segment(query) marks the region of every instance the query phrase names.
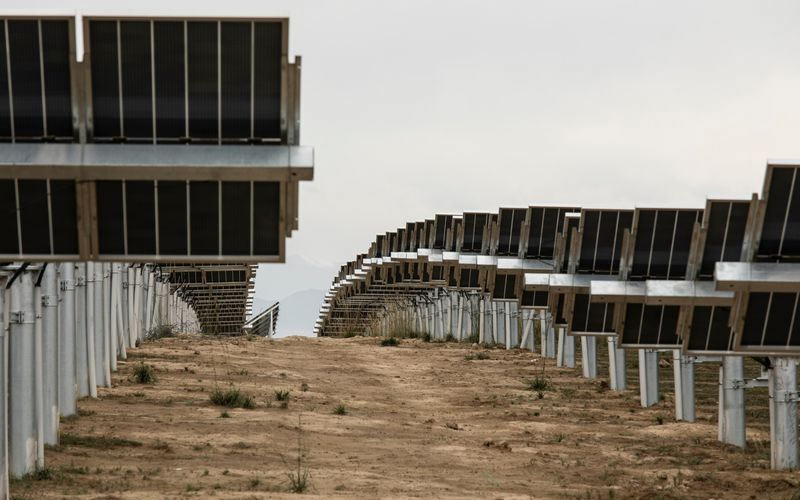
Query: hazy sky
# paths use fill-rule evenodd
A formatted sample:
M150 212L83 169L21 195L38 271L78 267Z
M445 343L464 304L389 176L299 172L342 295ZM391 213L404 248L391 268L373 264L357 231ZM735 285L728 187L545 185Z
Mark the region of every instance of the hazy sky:
M140 1L129 11L123 2L39 0L32 3L44 9L91 14L290 16L290 53L303 55L302 108L302 142L316 149L315 181L301 185L300 230L287 243L288 253L331 268L365 250L376 233L394 229L408 220L430 217L434 213L553 203L586 206L702 206L707 195L747 196L761 189L766 158L800 158L800 1L668 1L547 1L262 1L252 2ZM17 6L5 0L5 11Z

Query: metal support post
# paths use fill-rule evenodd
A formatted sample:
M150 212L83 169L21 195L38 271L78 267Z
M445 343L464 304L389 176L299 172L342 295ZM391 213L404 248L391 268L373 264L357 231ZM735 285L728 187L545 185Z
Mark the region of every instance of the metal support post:
M638 349L639 367L640 393L641 406L645 408L656 404L659 400L658 369L658 351L650 349Z
M8 403L9 368L8 363L10 300L10 292L6 289L4 280L0 278L0 499L7 500L9 496L9 477L8 430L9 426L7 402Z
M20 477L35 470L37 451L34 384L36 380L34 352L35 330L33 279L31 272L23 272L11 287L10 307L9 366L8 424L9 442L9 472L11 476Z
M582 360L582 369L583 377L586 378L593 379L597 377L596 352L596 337L590 336L581 336Z
M505 343L506 349L511 349L512 345L511 332L511 310L509 302L504 302L504 329Z
M58 295L58 280L56 264L48 264L45 269L41 285L42 329L42 351L43 389L43 409L44 439L43 444L55 445L58 441L59 411L58 405L59 369L59 345L58 324L59 320Z
M86 340L89 395L93 398L97 398L97 364L95 344L96 335L95 331L96 327L96 304L95 297L96 291L95 274L95 264L92 262L87 262L86 267L86 275L87 279L86 288L87 292L86 297L86 321L87 329Z
M745 424L744 387L744 367L743 358L739 356L723 356L720 371L719 410L719 441L741 447L745 447L746 443Z
M691 356L683 356L680 349L675 349L672 351L673 357L673 365L675 396L675 402L676 420L691 422L695 421L694 369L694 358Z
M58 404L60 415L69 416L75 414L76 410L75 400L77 395L75 372L75 322L76 318L75 311L75 280L74 275L75 267L74 263L65 263L60 265L62 297L60 307L60 325L58 334L59 338L58 346L59 358L58 362L59 374Z
M771 460L771 468L777 470L791 470L800 467L798 459L798 412L797 359L782 357L772 357L771 362L771 368L769 372Z
M610 389L617 391L624 391L626 388L626 369L625 350L617 347L617 337L613 335L607 338L608 351L609 357L609 371Z
M567 331L566 327L562 326L558 330L563 334L564 340L564 357L563 362L565 367L575 368L576 364L575 353L575 336L567 335Z

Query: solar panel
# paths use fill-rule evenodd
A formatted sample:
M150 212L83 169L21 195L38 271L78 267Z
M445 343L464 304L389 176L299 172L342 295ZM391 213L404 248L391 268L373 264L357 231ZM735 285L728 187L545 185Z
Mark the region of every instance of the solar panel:
M465 213L463 216L463 234L460 251L467 253L481 253L483 249L483 242L485 230L489 219L489 214L483 213Z
M703 251L702 261L698 275L699 279L712 279L716 262L728 262L741 260L743 243L750 206L750 201L742 200L710 200L705 211L703 226L705 230L705 241Z
M519 255L521 229L526 217L527 209L500 208L499 213L498 236L496 244L496 255L506 256L513 255Z
M603 274L614 274L619 272L620 259L622 254L622 245L624 230L632 228L633 210L613 210L583 209L581 213L580 232L581 236L579 258L576 271L580 273Z
M682 344L677 334L678 321L680 310L680 306L664 305L648 305L640 303L626 303L624 321L622 330L621 347L630 348L656 347L661 348L679 348Z
M549 297L549 293L545 291L539 291L527 290L522 292L521 306L527 308L545 309L548 307Z
M11 141L73 141L76 135L73 128L70 48L71 44L71 20L66 18L10 18L2 20L0 42L2 46L0 57L0 134L0 140Z
M447 232L452 226L453 220L453 215L435 215L434 231L434 236L432 249L442 249L445 247Z
M749 294L743 328L738 348L747 351L767 351L776 352L800 347L800 322L797 313L798 299L799 293L777 292L754 292Z
M695 209L636 209L633 232L634 246L629 279L685 279L694 225L702 220L703 210Z
M287 52L284 20L186 20L89 18L84 21L87 55L91 70L91 82L89 128L90 140L101 141L220 143L226 142L279 143L286 140L286 74L282 61Z
M514 274L497 273L494 278L494 285L492 294L492 298L498 300L517 300L519 296L518 283L518 276Z
M109 260L166 261L180 257L203 262L211 258L235 258L247 261L276 260L282 255L282 239L278 238L283 222L281 208L281 182L151 181L98 181L93 192L97 222L93 255ZM76 185L74 181L37 180L0 180L0 211L15 215L19 211L19 224L16 216L0 218L0 229L11 235L0 246L0 258L13 259L24 256L41 256L50 260L75 260L79 258L77 216Z
M571 212L579 212L580 208L552 207L528 207L526 218L527 235L524 254L525 258L552 259L554 254L556 239L563 232L565 215Z
M570 330L570 334L574 335L599 334L612 334L615 332L614 327L614 310L615 304L611 303L607 303L591 302L588 294L579 293L574 295L573 306L572 320L569 324Z
M800 189L796 189L798 180L798 166L778 164L769 164L767 172L764 189L764 195L765 207L759 243L755 258L756 261L796 261L800 255Z

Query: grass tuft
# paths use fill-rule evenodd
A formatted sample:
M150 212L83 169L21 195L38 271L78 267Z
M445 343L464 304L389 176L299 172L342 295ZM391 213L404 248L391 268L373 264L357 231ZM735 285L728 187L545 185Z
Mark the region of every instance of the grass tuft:
M382 340L380 344L382 346L395 346L399 345L399 340L394 337L390 337Z
M473 354L473 353L468 354L464 356L464 359L468 361L475 360L485 360L490 359L490 355L486 352L484 351L480 351L478 352Z
M290 399L290 390L284 389L280 389L282 390L275 390L274 393L274 399L277 401L289 401Z
M154 383L157 379L155 372L155 368L151 365L141 363L134 368L133 377L135 382L141 384L150 384Z
M153 328L147 332L145 336L146 340L156 340L156 339L172 337L174 336L174 331L172 325L161 325Z
M336 415L347 415L348 411L345 405L341 404L338 404L332 412Z
M238 408L251 409L255 408L255 403L254 398L250 395L242 392L238 389L231 389L225 390L217 388L210 394L210 400L214 405L223 406L230 408Z
M542 391L550 391L555 390L549 378L542 376L537 376L527 381L527 389L533 391L541 392Z
M112 436L94 436L88 435L82 436L69 433L61 433L59 439L59 446L79 446L98 449L103 449L115 447L141 447L142 443L138 441L125 439Z

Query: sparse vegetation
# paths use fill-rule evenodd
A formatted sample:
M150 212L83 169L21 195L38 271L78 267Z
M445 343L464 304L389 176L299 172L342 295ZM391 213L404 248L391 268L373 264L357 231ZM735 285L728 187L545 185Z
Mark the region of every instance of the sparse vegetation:
M155 369L152 365L141 363L134 368L133 375L134 381L139 384L150 384L154 383L157 379L155 372Z
M445 338L444 341L447 342L455 342L456 340L452 333L448 333Z
M554 388L549 378L542 376L537 376L527 382L527 386L528 390L540 392L543 391L550 391L554 389Z
M142 446L142 442L120 438L113 436L96 436L88 435L82 436L69 433L61 433L59 439L59 447L68 446L79 446L91 448L102 449L117 447L138 447Z
M335 408L333 412L335 415L347 415L348 411L345 405L341 404L340 404L335 407Z
M254 399L251 395L244 393L238 389L231 389L225 390L217 388L210 394L210 400L214 405L223 406L230 408L238 408L251 409L255 408L255 403Z
M223 410L220 415L220 418L231 418L231 417L230 413L226 410Z
M398 339L394 337L390 337L382 340L380 344L382 346L397 346L399 343Z
M280 389L282 390L275 390L274 393L274 399L277 401L289 401L290 399L290 391L285 389Z
M490 359L490 354L484 351L480 351L478 352L473 354L473 353L468 354L464 356L464 359L468 361L475 360L485 360Z
M297 439L297 445L296 458L292 463L290 469L286 474L289 481L289 491L293 493L303 493L309 489L311 485L310 480L310 471L306 463L306 456L307 452L303 438L302 420L298 414ZM289 465L284 458L284 465Z
M309 385L305 382L304 381L301 385L301 391L303 392L307 392L309 389Z
M156 340L156 339L172 337L174 336L174 331L172 325L160 325L153 328L146 332L145 337L148 340Z
M658 425L663 425L664 421L664 417L661 415L657 415L655 418Z

